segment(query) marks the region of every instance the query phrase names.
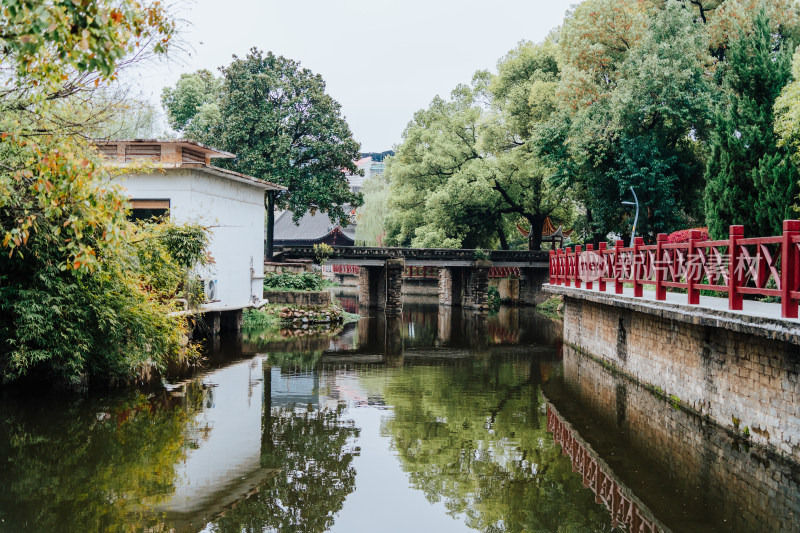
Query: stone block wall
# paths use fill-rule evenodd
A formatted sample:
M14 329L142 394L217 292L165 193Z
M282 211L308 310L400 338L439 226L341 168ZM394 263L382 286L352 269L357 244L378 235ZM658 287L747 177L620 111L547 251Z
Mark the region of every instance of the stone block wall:
M274 304L284 304L304 307L319 306L326 306L331 304L331 294L326 291L311 291L307 292L293 291L264 291L264 298Z
M747 427L753 440L800 462L800 347L792 343L719 327L694 323L666 310L655 308L648 312L573 297L565 296L564 333L565 342L609 363L638 382L658 388L687 407L725 427L743 430Z

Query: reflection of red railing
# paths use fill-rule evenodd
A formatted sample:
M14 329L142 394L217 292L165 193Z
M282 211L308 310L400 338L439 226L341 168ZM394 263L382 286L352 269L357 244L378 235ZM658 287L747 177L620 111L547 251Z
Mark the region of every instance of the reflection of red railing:
M489 271L488 278L504 278L511 277L518 278L520 275L520 271L519 267L492 267Z
M688 304L699 305L700 290L727 293L730 310L743 310L743 295L780 297L783 318L797 318L800 301L800 220L784 221L783 235L774 237L744 238L743 226L731 226L728 240L702 241L699 230L692 230L689 242L668 244L666 234L659 234L656 245L644 245L642 238L636 238L632 247L624 247L623 241L617 240L614 248L608 248L606 243L600 243L596 251L591 244L584 249L580 246L550 252L550 284L580 287L592 290L596 281L600 291L606 291L606 283L613 283L615 292L621 295L624 283L632 283L635 297L643 297L643 285L655 285L656 300L665 300L667 289L681 289L688 291Z
M590 488L596 495L595 502L604 505L611 512L613 528L623 525L626 531L640 533L648 533L663 532L663 529L652 520L642 515L643 511L639 504L631 499L618 483L605 471L598 461L575 436L551 406L547 405L547 430L553 434L554 441L562 446L562 453L571 458L573 470L582 474L584 487Z

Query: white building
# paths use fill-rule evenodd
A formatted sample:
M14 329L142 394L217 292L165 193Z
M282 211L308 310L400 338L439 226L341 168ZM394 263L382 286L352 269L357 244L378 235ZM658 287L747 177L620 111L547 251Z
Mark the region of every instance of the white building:
M125 188L131 200L133 218L141 218L168 213L171 220L178 223L189 222L198 223L210 228L210 251L214 261L201 275L207 280L207 296L210 301L201 310L208 312L240 310L261 303L263 295L263 283L265 196L266 190L286 190L283 187L211 165L211 158L234 158L234 154L214 149L189 140L166 141L138 140L110 141L98 144L98 148L107 160L115 166L131 166L139 164L148 170L134 170L115 179Z

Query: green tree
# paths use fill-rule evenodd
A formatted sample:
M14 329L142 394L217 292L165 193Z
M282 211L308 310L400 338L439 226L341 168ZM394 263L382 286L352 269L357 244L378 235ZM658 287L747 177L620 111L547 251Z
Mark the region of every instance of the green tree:
M794 46L779 34L773 33L768 15L763 6L755 18L751 31L739 33L739 38L731 42L722 79L726 95L717 109L711 143L712 152L706 171L706 213L710 234L715 238L726 237L730 224L743 224L748 233L755 235L774 235L780 233L783 220L791 217L791 203L797 193L798 171L785 146L780 146L775 130L774 107L778 97L791 78L791 58Z
M452 92L449 101L436 97L428 109L418 112L405 131L403 142L387 165L387 174L391 182L390 211L387 221L388 242L423 247L494 247L499 240L501 248L509 248L509 232L514 232L518 220L532 227L530 249L540 248L544 220L549 216L566 224L572 219L572 202L567 198L565 189L553 181L554 170L535 154L530 143L532 130L553 112L558 75L556 48L552 42L535 45L523 42L498 63L499 75L493 76L487 72L476 72L471 86L461 85Z
M139 53L164 53L175 28L158 3L143 5L133 0L84 2L55 0L49 3L0 1L0 37L4 51L0 63L7 77L0 98L0 227L0 380L4 382L34 375L75 384L89 380L128 381L150 365L163 367L168 359L181 355L186 320L167 315L173 309L166 294L149 287L125 214L127 203L121 191L109 185L108 175L84 137L90 130L83 121L67 117L85 95L108 86L120 66L129 62Z
M197 91L188 88L202 85L199 74L188 76L183 86L165 90L165 104L170 115L176 117L176 127L186 122L191 126L184 132L189 136L238 154L236 159L219 163L230 169L288 187L286 192L271 191L267 196L267 247L271 254L275 207L292 210L296 222L308 211L321 211L346 225L345 204L356 207L362 204L361 196L350 191L346 174L359 172L354 163L360 156L359 147L341 113L340 105L326 93L323 78L300 66L298 62L253 48L245 58L235 57L231 64L221 69L223 78L218 100L214 103L193 96Z
M619 205L631 186L635 188L642 206L641 232L654 238L656 233L671 230L703 215L697 198L702 185L697 179L704 162L703 145L699 142L707 128L712 91L705 74L711 63L704 26L695 20L696 13L680 2L655 3L627 1L592 0L581 4L568 18L558 39L564 58L559 90L560 102L553 118L536 131L536 149L553 166L558 168L561 179L570 184L586 206L588 233L599 241L612 231L623 233L630 229L629 213Z
M184 133L188 137L202 140L219 124L220 116L218 101L222 85L221 80L204 68L193 73L181 75L174 88L166 87L162 90L161 101L166 112L170 127Z

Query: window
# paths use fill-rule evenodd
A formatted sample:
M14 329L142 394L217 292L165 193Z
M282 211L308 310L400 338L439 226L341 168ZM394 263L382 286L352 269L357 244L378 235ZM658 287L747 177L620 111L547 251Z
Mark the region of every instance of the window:
M129 217L132 221L149 220L153 218L166 216L170 208L170 199L131 199L132 210Z

